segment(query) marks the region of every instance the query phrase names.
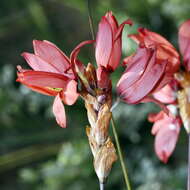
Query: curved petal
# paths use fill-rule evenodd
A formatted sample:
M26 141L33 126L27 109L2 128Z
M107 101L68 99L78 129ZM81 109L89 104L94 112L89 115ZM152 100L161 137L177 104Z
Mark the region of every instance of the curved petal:
M164 113L165 112L161 111L158 113L150 113L148 116L148 121L153 122L155 122L164 118ZM156 134L156 132L152 132L152 134Z
M21 54L33 70L38 71L43 71L47 72L60 73L58 69L51 63L45 61L41 58L38 56L37 55L25 52Z
M118 23L115 17L110 10L109 12L107 12L105 16L108 22L110 23L113 33L114 35L117 31L118 27Z
M122 41L121 38L118 38L114 43L110 58L109 63L106 67L106 68L112 72L117 68L120 62L121 56Z
M77 92L77 85L76 81L72 80L70 81L69 81L66 87L60 94L61 98L65 104L70 105L74 104L76 101L79 95Z
M140 78L143 74L148 64L153 52L152 51L152 50L145 48L140 48L136 51L138 52L132 57L131 56L129 60L128 58L128 66L125 71L123 75L121 77L117 84L117 90L119 93L119 94L126 90L128 88L138 80L140 79Z
M172 48L174 48L172 44L162 36L154 32L150 31L147 29L143 28L139 28L139 30L138 28L139 34L132 34L128 35L128 36L139 44L140 43L145 43L147 47L148 46L152 45L153 43L156 44L163 44L168 46Z
M111 26L106 17L104 15L101 20L99 24L97 36L96 41L96 46L95 53L96 61L98 66L105 66L103 67L107 68L111 54L113 46L113 34Z
M81 62L77 60L77 57L79 53L81 48L86 45L89 44L91 44L95 42L94 40L86 40L88 41L84 41L77 45L73 51L71 53L70 58L72 66L73 71L76 73L76 69L75 66L79 68L80 71L80 67L82 69L84 69L84 67Z
M28 85L31 86L45 87L54 88L65 88L70 79L69 78L65 76L60 74L47 72L38 71L34 71L30 70L32 71L19 72L17 73L18 77L17 81Z
M24 83L23 81L22 84L34 91L40 93L44 95L52 96L56 96L59 92L58 90L50 89L45 87L41 87L29 85Z
M65 109L60 97L59 93L55 98L54 100L53 107L53 112L56 118L57 123L63 128L66 128L66 120Z
M109 65L107 65L107 69L111 71L114 71L118 65L120 61L121 55L121 44L122 46L121 38L120 38L115 42L114 43L113 48L111 54L110 60L109 61ZM112 29L113 35L113 36L117 33L118 27L118 23L115 17L112 13L111 11L107 13L106 14L105 16L107 20L110 24Z
M186 67L187 70L190 71L190 52L189 54L190 50L190 19L186 21L180 26L178 36L179 45L180 51L183 56L184 63Z
M156 135L155 140L155 149L156 153L160 160L166 163L173 152L175 148L178 138L180 130L180 123L178 119L173 120L169 118L162 122L159 130Z
M176 50L173 48L163 44L159 46L157 46L157 59L162 60L167 60L168 62L166 69L166 73L173 73L178 71L180 64L180 57Z
M124 28L125 24L127 24L131 25L133 23L129 20L127 20L122 23L114 34L114 38L113 47L111 54L111 56L109 62L109 68L111 68L111 71L114 71L117 67L119 65L122 51L121 49L122 47L122 40L121 40L123 28ZM112 29L113 31L113 26Z
M114 42L118 40L117 39L121 37L123 29L124 29L124 27L126 24L132 26L133 22L129 19L127 20L126 20L121 24L120 24L118 29L114 36Z
M70 61L68 57L55 45L52 43L48 41L33 40L33 45L35 54L37 55L50 64L54 65L60 73L64 73L68 68L69 70L70 65Z
M152 135L156 135L159 131L163 127L170 124L171 123L167 120L165 120L165 114L162 110L160 113L162 114L158 115L156 119L157 119L152 127L151 133Z
M176 92L172 89L171 85L167 84L169 85L164 86L162 89L157 92L153 93L154 98L155 98L161 102L169 104L174 103L176 100L177 96Z
M166 68L166 72L172 73L176 72L179 68L180 64L180 58L178 53L172 44L163 37L160 35L154 32L148 30L144 28L140 28L139 30L139 34L133 34L128 36L131 38L139 44L145 44L146 47L149 47L156 46L157 50L157 59L159 59L162 61L166 61L167 59L168 63Z
M136 82L124 91L119 91L121 98L127 103L128 103L132 104L137 103L143 99L144 97L150 93L162 76L165 70L166 66L166 62L164 62L161 64L156 63L156 57L155 52L151 59L149 64L148 65L146 70L141 78Z

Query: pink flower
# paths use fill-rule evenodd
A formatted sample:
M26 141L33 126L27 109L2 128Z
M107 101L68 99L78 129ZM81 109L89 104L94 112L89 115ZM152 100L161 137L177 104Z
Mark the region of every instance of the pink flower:
M153 49L148 48L144 47L139 47L136 54L128 60L128 66L123 74L120 79L117 85L117 91L120 97L127 103L133 104L138 103L144 99L148 95L152 92L155 91L158 85L164 74L167 63L167 61L161 62L160 61L156 59L156 51Z
M119 64L121 56L121 49L122 45L121 38L123 29L125 24L127 24L131 25L133 23L129 20L125 21L120 25L118 25L118 23L116 19L112 14L112 12L108 12L105 16L103 16L99 24L96 40L96 46L95 53L97 65L105 67L107 71L113 72L117 67Z
M33 43L34 50L34 54L30 53L23 53L22 55L33 70L25 70L18 66L18 70L17 74L18 76L17 81L20 82L33 90L43 94L52 96L56 96L53 105L53 112L56 118L57 123L62 127L66 127L66 121L65 110L62 102L63 100L64 104L70 105L74 104L78 97L76 77L74 73L72 64L69 58L57 47L52 43L48 41L44 41L34 40ZM84 45L90 43L87 41L82 43ZM74 52L71 53L74 54Z
M171 113L168 115L164 112L162 111L157 114L150 114L148 118L150 122L154 122L154 124L152 128L152 134L156 136L155 138L155 142L154 147L155 147L155 151L159 159L165 163L166 163L173 152L175 148L178 138L180 130L181 124L181 120L179 116L176 116ZM171 105L167 107L169 108L167 109L177 109L175 106Z
M178 71L180 62L179 60L179 56L177 52L171 44L164 38L158 34L151 32L146 29L139 29L139 34L131 35L129 36L133 39L138 43L139 43L139 47L137 51L134 55L130 56L124 60L124 63L127 67L124 73L121 77L117 85L117 91L120 97L127 103L133 104L137 103L142 102L146 99L152 94L158 91L171 81L173 78L173 74Z

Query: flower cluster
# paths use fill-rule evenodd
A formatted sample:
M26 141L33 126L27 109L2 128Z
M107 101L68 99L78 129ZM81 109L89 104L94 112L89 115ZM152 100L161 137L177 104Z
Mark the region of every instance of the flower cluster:
M95 41L85 41L80 43L71 53L69 58L57 47L49 41L45 41L33 40L34 54L28 53L23 53L22 55L32 69L26 70L18 66L17 81L37 92L55 97L53 105L53 112L56 118L57 123L62 127L66 128L66 119L64 105L62 104L70 105L74 104L79 96L84 100L90 126L87 126L86 130L90 145L94 158L94 167L100 182L103 184L113 164L117 158L115 149L108 132L109 124L112 116L111 112L112 102L112 84L110 78L110 74L114 72L119 65L121 60L122 46L122 32L125 25L132 25L132 21L128 20L119 25L112 12L108 12L100 21L97 34ZM180 56L174 46L163 37L158 34L143 28L139 28L138 33L129 35L138 45L137 51L123 60L123 64L126 68L117 84L117 93L121 100L129 104L135 104L143 102L154 102L160 106L163 110L157 114L149 114L148 120L154 123L152 130L152 134L156 136L155 141L155 149L158 156L163 162L166 162L174 149L178 138L181 124L183 123L188 132L190 131L190 105L189 101L190 75L188 72L190 71L190 21L186 21L179 29L179 41L180 51L183 57L183 64L180 66ZM77 58L81 48L88 44L95 44L95 55L97 67L90 63L86 66ZM183 72L180 68L184 67Z

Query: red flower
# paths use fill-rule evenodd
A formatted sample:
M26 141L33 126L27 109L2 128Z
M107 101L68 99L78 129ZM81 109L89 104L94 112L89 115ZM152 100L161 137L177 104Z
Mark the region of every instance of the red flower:
M56 96L53 105L53 112L56 118L58 124L62 127L66 127L66 121L65 110L62 101L66 104L70 105L74 104L78 97L77 88L77 83L75 80L76 78L72 68L72 64L70 60L60 49L50 42L46 41L42 41L34 40L33 43L34 50L34 54L28 53L23 53L22 55L33 70L25 70L18 66L18 70L17 74L18 76L17 81L20 82L33 90L43 94L52 96ZM83 42L83 46L84 45L90 42L86 41L88 42Z
M131 38L135 40L139 44L139 48L135 54L131 56L124 60L124 64L128 66L127 67L124 73L121 77L117 85L117 91L120 96L125 102L133 104L141 102L145 100L151 94L156 92L162 88L167 84L173 79L173 75L179 68L180 61L179 60L179 56L177 52L174 48L166 39L159 35L153 32L151 32L145 29L139 29L139 34L134 35L130 35Z
M155 145L155 151L160 160L166 163L173 152L175 148L178 138L180 130L181 124L181 120L179 116L175 116L175 115L171 113L168 115L163 111L162 111L157 114L150 114L148 119L149 119L150 122L154 122L154 124L152 130L152 134L156 136L155 138L155 142L154 147ZM173 105L168 106L168 107L171 111L175 111L178 109Z
M99 26L96 39L96 51L95 53L97 65L105 67L108 71L113 72L117 67L120 61L121 55L121 49L122 45L121 38L122 32L125 24L127 24L131 25L133 23L129 20L125 21L120 25L118 25L118 23L114 16L113 17L112 12L108 12L105 16L103 16L99 24Z

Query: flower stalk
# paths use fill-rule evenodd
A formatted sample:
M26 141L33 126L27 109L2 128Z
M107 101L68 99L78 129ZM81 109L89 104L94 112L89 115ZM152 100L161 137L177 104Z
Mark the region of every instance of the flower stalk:
M96 40L95 39L94 29L92 16L90 4L90 0L87 0L88 14L89 23L91 35L92 35L92 40Z
M122 169L125 181L127 188L127 190L131 190L131 187L127 171L127 168L126 168L122 153L118 137L116 129L115 124L113 117L113 115L111 119L112 128L116 144L116 145L118 152L119 157Z
M102 183L100 183L100 190L104 190L104 184Z

